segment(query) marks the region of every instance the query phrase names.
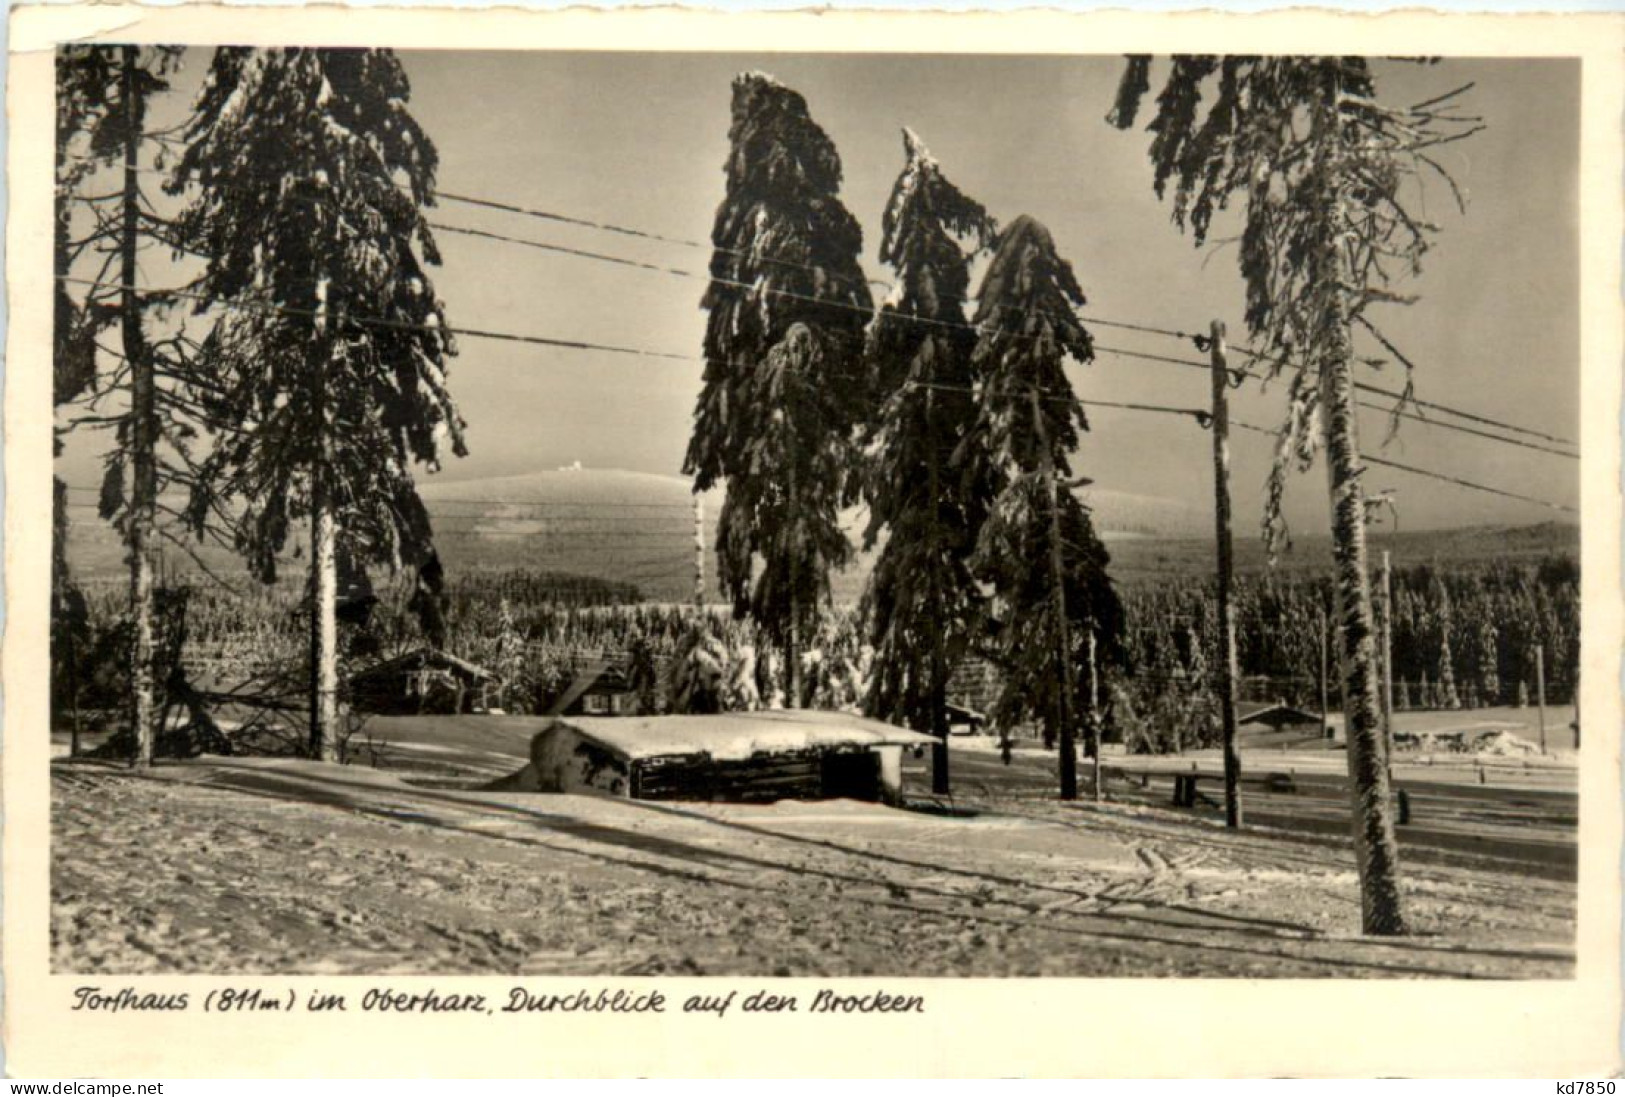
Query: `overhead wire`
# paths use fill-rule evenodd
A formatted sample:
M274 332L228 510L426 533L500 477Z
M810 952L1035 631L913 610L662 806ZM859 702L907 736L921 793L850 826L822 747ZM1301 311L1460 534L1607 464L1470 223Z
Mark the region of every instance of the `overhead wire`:
M647 357L677 360L705 360L693 356L529 335L493 332L477 329L434 326L351 316L350 320L364 326L380 326L397 329L436 331L472 337L489 338L569 349L596 350ZM1509 492L1370 455L1362 457L1369 463L1439 480L1565 512L1577 512L1575 508ZM196 298L222 307L274 311L315 318L314 310L255 302L220 301L185 291L151 291L184 298ZM1198 416L1198 409L1158 408L1161 412ZM1233 425L1273 436L1274 432L1232 420ZM62 281L98 285L68 276L58 276Z
M874 314L878 309L720 277L564 245L526 239L476 228L427 221L431 229L499 241L592 260L686 278L707 279L720 284L803 300L823 306ZM1408 404L1565 446L1576 445L1565 438L1357 380L1355 389L1397 400L1400 405L1391 409L1367 403L1360 406L1422 423L1576 460L1576 454L1506 438L1402 410ZM825 268L599 221L443 191L437 196L455 202L643 239L754 258L763 262L829 273ZM1208 336L1155 325L1113 319L1091 314L1078 314L1080 322L1191 342L1199 349L1205 349ZM1096 349L1105 353L1205 370L1212 368L1207 363L1096 344ZM890 314L910 322L981 332L987 329L977 324L894 313ZM1230 344L1233 351L1260 362L1273 362L1279 359L1240 343ZM1367 322L1366 327L1395 355L1411 367L1415 364ZM1259 376L1249 370L1231 371L1237 380ZM137 166L137 173L165 176L163 171ZM890 283L871 279L866 284L892 289ZM70 158L102 163L98 158L76 156ZM615 353L646 353L615 347ZM479 333L478 337L503 338L495 333ZM600 345L588 345L580 349L611 349ZM315 201L306 195L299 200Z
M708 279L713 283L801 300L827 307L877 315L879 310L796 292L627 259L601 253L480 230L431 222L432 228L687 278ZM1367 402L1360 406L1433 426L1575 460L1577 454L1515 439L1402 410L1405 403L1413 403L1487 425L1495 425L1566 445L1562 439L1525 428L1518 428L1490 419L1357 381L1356 388L1400 400L1400 406L1391 409ZM1081 323L1191 341L1203 348L1207 337L1174 329L1078 314ZM1096 343L1095 351L1133 359L1176 365L1208 372L1211 363ZM888 315L909 322L983 334L987 329L986 325L892 312ZM1265 356L1238 345L1237 351L1264 361ZM1232 371L1239 380L1254 375L1246 371ZM998 329L1021 337L1027 333Z
M1363 453L1359 459L1364 463L1390 468L1417 476L1454 484L1458 486L1528 503L1567 513L1579 513L1578 508L1508 491L1461 478ZM1230 426L1272 437L1277 436L1275 431L1231 418Z
M670 360L714 362L709 358L601 343L442 325L426 325L376 318L350 316L352 323L389 329L431 331L460 336ZM1361 401L1360 406L1520 447L1575 459L1577 455L1406 412L1402 404L1409 402L1475 421L1567 444L1560 438L1397 393L1356 381L1356 388L1399 398L1402 406L1389 410ZM635 237L700 248L708 245L616 225L442 191L440 196L450 200ZM430 223L432 228L544 249L591 259L685 277L702 277L694 272L578 249L517 238L484 230ZM138 291L157 296L197 300L208 305L316 317L316 311L262 302L226 301L181 289ZM1368 462L1562 510L1573 509L1368 455ZM1173 329L1094 316L1079 318L1083 322L1191 341L1202 348L1205 337ZM1211 364L1095 343L1093 348L1103 353L1209 371ZM712 277L713 281L748 289L762 289L819 304L871 314L873 310L863 306ZM1101 401L1078 401L1086 406L1122 407L1127 410L1153 410L1173 414L1189 414L1204 422L1201 410ZM903 315L908 320L981 332L986 329L977 324ZM62 275L60 281L97 288L126 288L123 284L85 280ZM1242 344L1236 350L1258 361L1270 358ZM163 174L139 167L141 172ZM1400 353L1384 340L1392 353Z

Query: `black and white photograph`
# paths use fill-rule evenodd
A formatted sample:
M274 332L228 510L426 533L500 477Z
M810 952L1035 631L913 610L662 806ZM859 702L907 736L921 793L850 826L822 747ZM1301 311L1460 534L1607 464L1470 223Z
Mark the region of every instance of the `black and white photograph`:
M6 731L49 743L48 970L90 987L146 976L499 976L544 996L591 979L822 980L790 1010L920 1012L910 979L1570 981L1577 975L1582 803L1587 767L1617 767L1618 726L1581 719L1583 486L1582 58L1307 52L799 52L793 37L759 51L120 43L115 38L55 47L52 267L28 283L51 295L50 362L52 468L7 466L50 506L48 723Z

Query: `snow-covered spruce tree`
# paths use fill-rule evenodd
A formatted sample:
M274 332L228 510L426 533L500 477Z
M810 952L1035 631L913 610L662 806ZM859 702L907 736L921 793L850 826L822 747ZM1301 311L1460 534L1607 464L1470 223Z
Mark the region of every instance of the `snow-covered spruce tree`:
M430 526L410 473L413 460L437 468L447 435L454 454L464 454L463 424L446 386L445 361L456 349L424 267L440 261L423 209L432 204L437 154L408 111L409 84L391 50L221 48L198 98L173 186L196 190L183 222L187 242L208 259L198 289L224 308L203 351L219 382L209 408L218 421L235 423L210 454L208 487L242 507L237 541L257 576L269 582L295 522L309 521L311 536L312 659L310 749L316 757L333 758L338 715L337 558L340 549L361 563L419 564L430 551Z
M1449 591L1436 575L1431 586L1436 608L1434 620L1437 632L1437 656L1439 664L1438 689L1441 709L1457 710L1462 707L1457 685L1454 646L1452 638L1455 632L1454 616Z
M82 189L99 161L89 150L112 101L116 60L111 49L70 45L59 50L55 60L55 183L53 233L54 304L53 345L53 407L70 404L91 389L96 375L95 336L111 320L105 309L95 313L69 289L76 257L86 245L75 243L73 229L76 211L87 206L96 211ZM51 693L54 718L66 706L74 710L71 753L79 754L78 679L82 655L91 638L87 602L71 575L67 552L70 523L66 483L53 474L52 572L51 579ZM53 430L53 456L62 455L62 426ZM106 160L107 140L98 143Z
M1351 792L1364 930L1375 935L1405 932L1389 782L1382 743L1377 668L1365 533L1366 511L1354 397L1355 327L1360 327L1393 353L1369 314L1375 304L1408 302L1390 288L1395 279L1415 274L1437 228L1412 207L1423 176L1435 172L1456 190L1435 157L1439 146L1477 131L1477 121L1454 111L1464 87L1407 108L1379 103L1371 63L1360 57L1176 56L1158 98L1150 153L1155 191L1161 197L1172 182L1174 219L1202 245L1215 216L1239 192L1246 200L1238 259L1246 287L1246 324L1254 346L1272 360L1271 375L1287 373L1287 412L1267 488L1265 534L1272 548L1286 539L1280 503L1289 471L1306 468L1323 448L1328 466ZM1150 57L1130 57L1109 121L1127 130L1150 87Z
M1499 674L1499 635L1492 616L1486 612L1481 619L1477 639L1477 655L1479 684L1483 703L1488 706L1497 706L1501 704L1502 689Z
M827 597L829 569L844 564L851 550L836 518L856 459L855 435L870 396L861 374L862 334L873 304L859 262L862 229L837 198L842 168L833 142L810 117L804 97L761 73L745 73L734 80L726 192L713 228L712 279L701 304L709 313L703 350L707 361L684 471L694 476L696 492L727 483L717 536L720 583L739 615L749 615L785 650L792 707L801 704L800 646L816 625L819 604Z
M713 714L724 710L724 695L730 670L730 654L709 616L702 613L695 616L679 639L672 658L666 668L665 692L670 711L679 714Z
M497 696L499 704L507 710L519 694L514 686L519 682L524 670L526 639L516 620L511 603L505 595L499 601L491 668L498 678Z
M789 708L807 703L803 678L803 641L815 634L819 608L829 601L829 571L846 565L852 548L839 522L841 487L854 459L850 436L828 426L830 374L838 369L830 363L830 346L807 325L797 322L773 348L739 391L745 402L773 409L744 447L747 473L729 478L719 534L724 576L737 606L786 652ZM752 585L753 558L760 559Z
M99 207L111 200L111 196L85 194L86 184L97 170L116 163L123 148L114 124L107 123L118 97L119 52L115 47L64 46L55 57L55 185L53 235L54 290L53 363L53 403L58 406L72 402L90 390L96 375L95 335L114 320L110 303L95 308L71 281L76 261L94 243L113 239L116 224L111 216L101 216ZM75 221L93 220L95 240L75 239ZM62 442L58 436L54 452L60 456Z
M972 358L976 338L965 313L971 257L989 244L997 228L985 209L950 183L919 137L904 129L906 163L885 210L880 256L896 270L895 288L877 312L869 330L866 350L880 405L868 430L870 459L865 490L871 517L864 541L871 550L883 531L887 537L871 575L863 606L875 654L868 707L875 715L939 737L932 761L933 791L949 792L947 697L949 676L981 626L982 599L968 564L993 494L986 457L963 451L978 444Z
M150 315L170 303L165 296L142 288L137 255L149 245L165 238L170 226L154 213L142 184L151 144L144 130L151 100L165 91L181 52L176 47L68 46L57 56L54 387L56 404L67 404L88 394L114 397L121 406L107 456L98 509L122 534L130 570L129 739L132 764L146 767L152 760L160 708L154 562L160 491L186 474L191 427L184 391L159 382L182 372L178 337L155 343L147 332ZM120 337L115 366L102 375L98 367L98 334L116 325ZM119 186L107 194L85 195L80 188L100 173L118 172ZM71 610L72 593L64 586L60 607ZM91 268L92 278L73 273L81 260ZM65 544L58 556L66 577ZM54 527L66 538L65 520ZM169 460L160 455L167 442Z
M1092 361L1093 343L1074 311L1085 299L1070 265L1058 255L1048 229L1025 215L1000 232L980 293L976 318L980 333L972 358L981 383L975 443L989 464L988 475L1002 485L979 537L972 570L994 590L992 651L1005 673L993 717L1003 725L1039 718L1059 745L1061 798L1076 798L1075 729L1090 703L1085 672L1089 633L1096 635L1098 659L1110 657L1119 649L1123 610L1107 573L1109 555L1095 533L1088 511L1074 495L1070 456L1088 423L1064 370L1065 360Z

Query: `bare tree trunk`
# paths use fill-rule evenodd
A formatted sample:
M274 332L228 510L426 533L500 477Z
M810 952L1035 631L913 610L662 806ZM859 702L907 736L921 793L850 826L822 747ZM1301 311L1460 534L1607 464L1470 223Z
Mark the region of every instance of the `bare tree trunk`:
M802 678L800 624L800 601L797 583L799 570L796 566L795 550L795 539L791 538L792 550L787 565L788 573L789 618L786 649L788 690L787 709L799 709L802 704ZM792 459L787 470L788 484L788 496L791 502L793 522L794 509L798 502L794 461Z
M931 538L934 557L932 577L933 607L928 679L929 732L936 740L932 748L932 789L934 794L945 795L950 793L949 731L946 707L947 681L940 614L941 604L938 565L941 549L937 510L940 486L938 471L939 454L936 440L934 410L934 391L928 388L925 392L927 427L927 451L930 460L928 490L932 508Z
M335 521L334 511L323 473L318 470L313 478L312 551L312 674L310 754L318 760L331 761L337 758L337 697L338 693L336 604L337 584Z
M1093 762L1093 771L1091 779L1091 800L1098 802L1103 799L1102 746L1103 717L1099 692L1098 647L1096 630L1091 626L1087 636L1088 680L1090 705L1086 751Z
M331 479L332 421L319 369L316 374L315 413L319 423L318 451L313 460L311 472L311 640L310 755L321 761L336 761L338 751L337 736L338 667L336 602L337 596L336 521ZM327 337L327 286L324 278L318 285L317 338L315 352L320 358L319 366L324 370L332 347Z
M1361 883L1363 931L1369 934L1394 935L1405 933L1399 882L1398 852L1382 732L1365 529L1365 510L1353 393L1352 362L1346 325L1334 322L1330 336L1340 342L1322 361L1322 398L1324 407L1326 456L1330 476L1335 581L1342 627L1339 633L1345 688L1345 732L1353 811L1353 836Z
M124 163L120 249L122 290L120 304L122 351L130 370L131 398L130 412L131 490L128 532L130 559L130 608L133 632L130 652L133 765L144 768L152 764L155 735L155 638L152 546L156 499L156 397L153 367L143 333L141 305L137 291L137 247L140 229L139 148L145 113L145 96L140 82L139 46L124 46L121 52L120 91L125 128L123 153Z
M1075 736L1070 715L1073 692L1072 648L1064 585L1064 572L1056 481L1038 391L1034 389L1030 394L1041 453L1040 475L1045 486L1049 515L1050 537L1050 561L1058 668L1058 702L1055 708L1059 728L1058 743L1059 753L1060 797L1064 800L1076 800L1077 794Z

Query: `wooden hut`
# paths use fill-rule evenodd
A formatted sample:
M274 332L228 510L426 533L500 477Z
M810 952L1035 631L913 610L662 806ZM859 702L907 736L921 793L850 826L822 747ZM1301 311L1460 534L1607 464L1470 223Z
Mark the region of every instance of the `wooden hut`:
M1319 725L1321 718L1319 714L1306 711L1279 702L1267 703L1242 703L1237 705L1237 728L1264 729L1275 731Z
M895 803L901 796L903 748L932 744L929 736L851 714L830 711L788 710L710 715L604 718L563 718L533 738L527 786L542 791L601 794L648 800L768 802L783 799L845 798Z
M349 682L352 706L358 711L389 715L478 713L491 708L491 692L499 682L498 676L491 671L437 648L421 647L367 668L352 675Z
M640 710L638 693L625 670L613 660L595 659L587 662L577 673L567 688L549 706L546 716L613 716L636 715Z

